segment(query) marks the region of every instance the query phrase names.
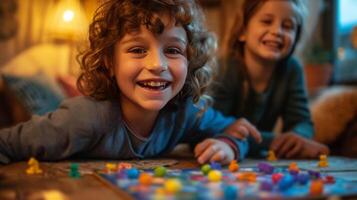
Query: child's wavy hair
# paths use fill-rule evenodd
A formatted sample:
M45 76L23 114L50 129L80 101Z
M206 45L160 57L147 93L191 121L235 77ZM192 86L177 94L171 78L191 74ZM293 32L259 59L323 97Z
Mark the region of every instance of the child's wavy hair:
M161 34L165 27L159 16L167 14L173 18L177 25L181 25L186 30L188 41L187 53L188 65L188 74L183 88L175 98L170 101L175 104L192 96L194 103L198 103L200 98L207 99L209 104L211 98L206 93L207 88L212 78L212 68L215 61L213 55L216 45L216 39L206 28L203 23L203 13L199 6L192 0L109 0L97 9L92 22L89 28L89 47L78 56L81 67L81 73L78 78L77 85L80 91L85 95L90 96L98 100L114 99L118 97L120 92L114 77L110 73L112 65L107 66L105 60L113 61L114 46L125 34L139 30L142 24L155 34Z

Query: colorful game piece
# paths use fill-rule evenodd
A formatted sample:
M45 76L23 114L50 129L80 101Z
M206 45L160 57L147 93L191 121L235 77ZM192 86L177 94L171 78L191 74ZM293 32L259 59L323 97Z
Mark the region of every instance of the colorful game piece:
M274 151L270 150L268 152L267 160L270 161L276 161L277 159Z
M323 181L319 179L317 180L313 180L310 185L310 194L313 195L321 195L323 193L324 185Z
M131 169L132 167L133 166L129 163L124 162L120 162L119 164L118 162L117 169L119 171L123 169Z
M158 167L154 169L154 173L155 177L164 177L166 175L167 169L165 167L161 166Z
M80 178L80 173L78 169L78 164L76 163L71 163L70 166L69 177L74 178Z
M153 179L151 175L147 173L141 173L139 176L139 183L146 186L152 185L151 184L153 180L151 179Z
M306 173L299 173L298 175L297 173L296 180L299 184L304 185L308 183L309 179L310 179L308 174Z
M126 171L127 175L129 179L138 179L140 172L137 168L132 168L127 170Z
M169 193L173 193L174 194L180 191L181 191L182 187L182 186L181 182L177 179L170 179L166 181L164 185L165 190Z
M220 181L222 177L222 173L220 171L216 170L211 170L208 174L208 180L212 182L216 182Z
M105 167L106 165L106 172L108 173L112 173L117 171L117 165L114 163L106 163Z
M293 186L294 182L294 177L292 175L288 174L287 174L279 181L278 185L279 189L283 191L288 189Z
M237 199L238 197L238 190L236 186L232 185L228 185L224 187L223 190L224 199L227 200Z
M318 164L318 167L323 168L328 167L328 163L327 156L323 154L324 155L320 155L320 160Z
M211 166L207 164L206 164L202 166L201 169L202 173L205 175L207 175L211 169Z
M31 157L28 162L29 167L26 171L27 174L38 174L42 173L42 171L39 166L39 162L33 157Z
M276 184L282 179L283 175L284 174L278 173L274 173L271 178L273 183Z
M239 170L239 166L236 160L232 160L228 168L230 170L228 171L235 172Z
M267 174L272 174L274 171L274 167L270 164L265 162L261 162L257 164L257 167L260 173L261 172Z
M311 170L308 170L308 173L311 179L319 179L321 175L320 176L320 172Z
M256 178L257 174L253 172L241 172L243 173L239 173L237 176L237 179L241 181L254 182L256 182Z
M212 170L221 170L222 168L221 164L217 162L212 161L210 164Z
M327 175L324 179L324 183L329 184L334 184L336 181L334 177L330 175Z
M272 191L273 187L273 186L272 182L265 180L261 182L260 185L260 190L265 191Z
M289 166L288 171L292 174L298 174L299 170L299 167L298 167L296 162L292 162Z

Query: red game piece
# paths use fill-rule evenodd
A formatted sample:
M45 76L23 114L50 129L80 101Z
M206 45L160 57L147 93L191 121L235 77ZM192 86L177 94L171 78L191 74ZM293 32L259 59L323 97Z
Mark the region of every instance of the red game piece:
M271 178L272 178L272 182L275 184L276 184L280 181L283 176L283 174L279 173L274 173Z
M336 182L334 177L330 175L327 175L324 179L324 183L329 184L334 184Z

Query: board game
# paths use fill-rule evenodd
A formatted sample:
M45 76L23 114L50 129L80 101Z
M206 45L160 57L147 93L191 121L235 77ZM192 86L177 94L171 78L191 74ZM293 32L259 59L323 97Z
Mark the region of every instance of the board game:
M292 163L288 166L269 162L259 162L258 164L243 167L236 163L232 163L226 167L221 167L218 163L213 163L194 169L168 169L164 167L157 167L154 169L144 169L132 168L126 165L122 165L118 170L99 173L99 176L103 178L113 186L127 192L135 199L235 199L239 198L248 199L303 199L330 196L357 197L357 182L347 180L332 176L328 170L324 168L310 169L303 169L296 163Z

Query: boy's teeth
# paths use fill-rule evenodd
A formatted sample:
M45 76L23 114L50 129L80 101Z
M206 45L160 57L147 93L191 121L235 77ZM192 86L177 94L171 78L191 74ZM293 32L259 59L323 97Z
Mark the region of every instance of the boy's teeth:
M144 85L147 86L157 87L165 85L165 82L160 82L148 81L150 82L145 82Z

